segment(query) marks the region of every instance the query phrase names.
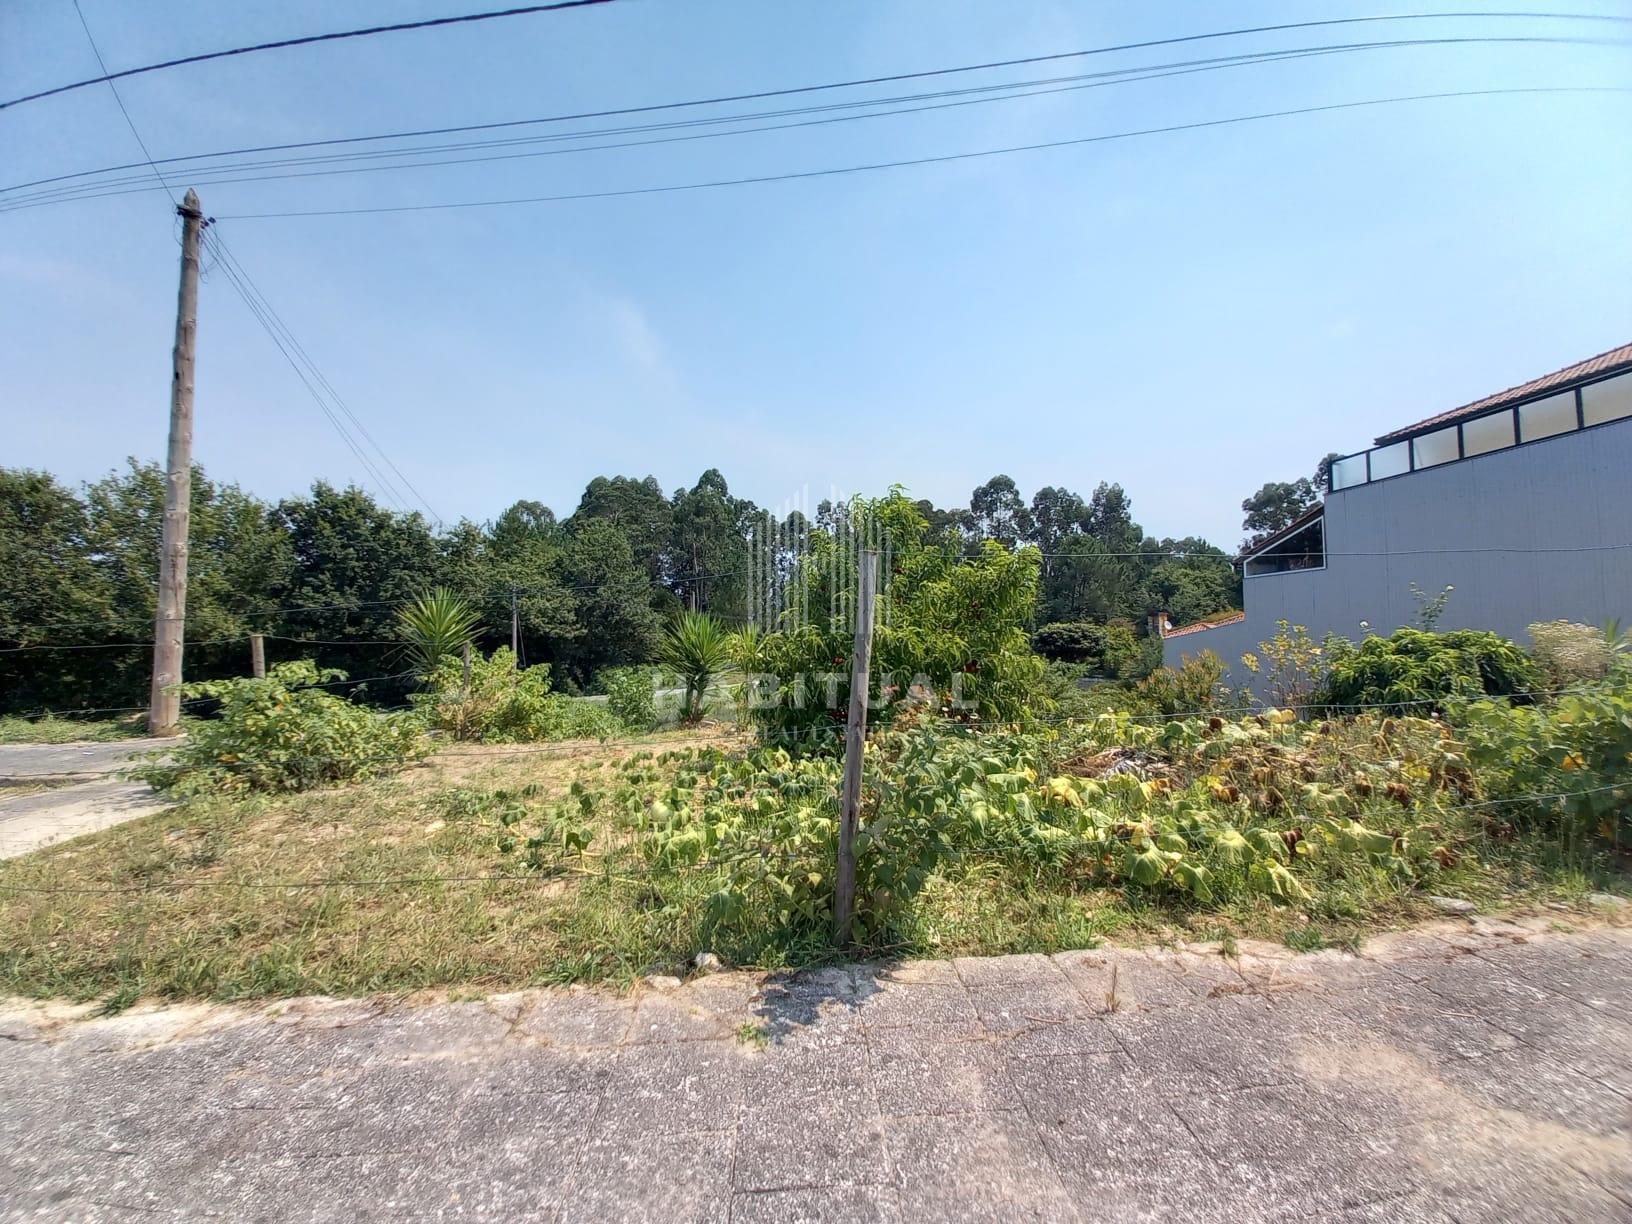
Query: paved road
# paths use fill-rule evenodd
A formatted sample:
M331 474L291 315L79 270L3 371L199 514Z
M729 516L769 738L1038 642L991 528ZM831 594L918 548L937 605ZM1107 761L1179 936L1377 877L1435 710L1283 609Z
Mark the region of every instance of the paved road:
M41 778L106 777L148 751L174 744L175 740L140 738L106 742L58 744L20 744L0 745L0 780L23 780Z
M0 800L0 859L15 857L54 843L163 810L166 805L147 785L111 776L147 752L175 742L161 739L131 739L113 742L54 745L0 745L0 780L19 781L84 779L77 784L19 797Z
M424 1005L300 1000L260 1009L180 1008L80 1022L29 1005L0 1009L0 1216L80 1220L195 1216L312 1220L486 1217L547 1220L798 1220L1625 1221L1632 1217L1632 929L1569 933L1482 922L1389 939L1359 958L1255 949L1235 961L1201 953L1078 953L851 968L773 979L730 974L646 987L627 999L578 989ZM742 1040L743 1024L763 1029L764 1042Z
M100 779L25 796L0 801L0 860L19 856L52 844L161 811L168 805L147 784L113 779Z

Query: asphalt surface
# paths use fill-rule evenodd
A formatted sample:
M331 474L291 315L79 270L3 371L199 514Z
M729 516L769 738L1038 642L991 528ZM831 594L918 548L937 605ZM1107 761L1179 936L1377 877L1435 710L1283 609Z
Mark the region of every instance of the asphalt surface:
M0 745L0 781L51 781L69 783L37 794L0 799L0 859L15 857L67 839L161 811L167 805L145 784L117 778L115 774L152 750L176 743L165 739L132 739L103 743Z
M116 741L60 744L18 744L0 745L0 780L24 780L46 778L96 778L110 775L149 751L175 744L173 739L136 738Z
M1473 920L1375 942L1362 957L1245 946L1235 959L1207 950L1079 953L863 966L769 979L739 974L650 982L628 997L587 990L535 991L464 1002L294 1000L263 1007L175 1007L92 1020L69 1008L0 1007L0 1215L7 1219L444 1219L796 1221L802 1220L1621 1221L1632 1219L1632 930Z

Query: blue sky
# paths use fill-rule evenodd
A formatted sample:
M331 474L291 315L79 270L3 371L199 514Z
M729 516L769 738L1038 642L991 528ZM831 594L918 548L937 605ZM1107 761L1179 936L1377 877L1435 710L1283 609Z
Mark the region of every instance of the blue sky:
M1517 86L1632 85L1632 47L1464 44L1375 50L794 131L431 170L214 186L203 197L225 240L351 407L443 519L487 519L519 497L570 511L594 474L655 475L670 490L717 465L737 492L765 504L898 484L948 505L998 471L1023 488L1121 481L1148 531L1238 541L1241 499L1265 481L1306 474L1321 455L1632 339L1632 94L1483 97L1377 107L931 166L719 190L515 207L324 218L224 219L242 213L605 190L919 157L1388 95ZM1410 11L1408 6L863 2L803 5L624 0L600 8L243 57L126 80L120 92L154 155L651 103L1024 56L1320 15ZM76 481L163 451L176 270L172 206L156 191L0 215L0 464L44 468ZM202 287L195 454L213 475L275 498L322 479L373 486L218 271ZM191 0L80 0L110 68L300 33L482 8L479 0L230 6ZM139 153L105 85L0 111L0 166L5 184L137 158ZM1380 39L1540 34L1632 39L1632 26L1480 19L1295 32L953 78L946 85L1028 79L1268 48ZM12 0L0 22L0 92L8 96L97 72L69 0ZM1567 10L1632 16L1632 6L1577 0Z

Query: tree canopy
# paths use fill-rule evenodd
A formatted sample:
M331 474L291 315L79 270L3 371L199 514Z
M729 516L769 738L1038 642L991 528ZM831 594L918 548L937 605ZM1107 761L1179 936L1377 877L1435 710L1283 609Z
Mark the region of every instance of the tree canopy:
M781 520L733 493L717 468L667 495L655 477L597 476L565 520L537 500L518 500L485 523L462 521L437 531L418 514L392 511L362 490L316 483L307 494L270 503L194 470L185 668L188 679L226 678L247 670L247 634L265 632L269 662L303 657L350 673L343 691L387 704L403 701L408 682L393 629L399 608L434 587L446 587L477 612L481 647L508 646L513 600L525 662L548 665L561 687L586 686L602 670L654 659L665 622L683 609L710 613L731 626L762 615L788 587L821 528L831 529L847 508L823 503L809 523L796 511ZM54 647L0 654L0 711L139 707L147 687L164 485L158 464L132 462L76 490L41 472L0 468L0 647ZM1240 587L1224 552L1200 538L1158 539L1141 530L1122 486L1102 481L1087 498L1065 487L1044 487L1027 499L1011 478L999 474L972 491L967 505L941 508L894 493L886 504L911 513L913 544L976 559L990 540L1013 552L1032 545L1039 553L1032 628L1053 622L1127 622L1142 634L1148 612L1162 608L1179 624L1237 605Z

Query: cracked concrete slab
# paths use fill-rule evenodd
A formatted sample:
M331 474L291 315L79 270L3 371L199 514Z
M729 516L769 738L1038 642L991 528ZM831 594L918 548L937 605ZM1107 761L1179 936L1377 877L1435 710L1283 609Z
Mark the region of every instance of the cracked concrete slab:
M150 1006L96 1019L83 1006L0 1004L0 1219L120 1220L149 1214L263 1219L810 1220L1625 1221L1632 1218L1632 928L1550 931L1548 923L1441 923L1347 952L1298 957L1280 948L1115 950L701 977L683 986L653 978L626 996L583 988L504 994L478 1001L300 999L259 1006Z

